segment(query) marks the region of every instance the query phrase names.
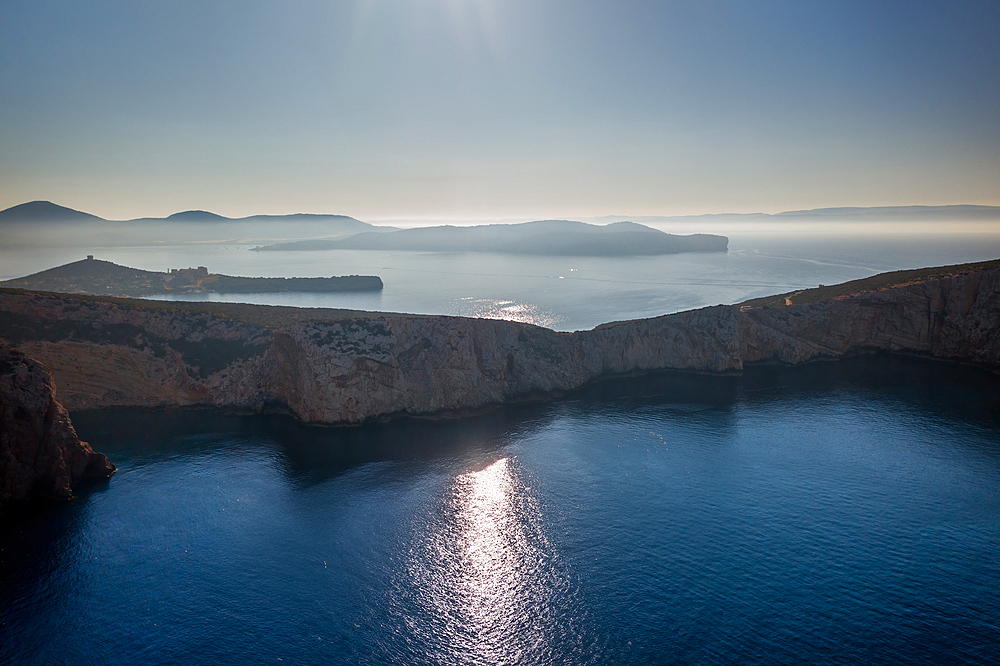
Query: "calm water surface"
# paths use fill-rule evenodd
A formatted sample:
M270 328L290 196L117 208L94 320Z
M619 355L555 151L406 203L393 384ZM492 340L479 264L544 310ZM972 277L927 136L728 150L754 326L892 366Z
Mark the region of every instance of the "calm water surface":
M986 260L1000 257L1000 234L853 235L756 233L730 236L730 252L621 258L583 257L531 257L486 253L428 253L364 251L252 252L247 245L195 244L138 248L68 248L0 249L0 278L18 277L83 258L87 253L124 265L149 270L205 265L212 271L231 275L304 277L356 274L378 274L386 285L382 292L348 293L197 294L164 296L159 298L245 302L250 303L486 317L527 322L561 330L582 330L611 321L653 316L867 277L885 271Z
M0 528L0 664L801 664L994 664L1000 662L1000 388L996 375L946 364L875 357L787 370L758 368L737 379L670 375L607 383L550 404L512 407L464 421L401 420L362 428L307 428L283 416L229 416L211 412L102 411L73 416L81 435L107 453L121 470L110 482L72 502Z

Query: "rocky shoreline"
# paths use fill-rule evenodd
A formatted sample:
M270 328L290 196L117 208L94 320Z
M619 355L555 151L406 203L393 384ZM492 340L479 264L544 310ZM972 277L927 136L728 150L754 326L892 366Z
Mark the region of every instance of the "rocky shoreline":
M0 508L33 500L64 500L72 497L73 490L83 484L109 479L116 469L103 454L94 452L88 444L79 440L65 408L57 402L52 378L43 365L18 351L0 347Z
M75 435L67 410L119 407L224 407L259 413L280 406L307 423L356 424L396 415L468 414L505 402L555 396L608 377L669 370L737 374L750 364L797 364L878 352L900 353L975 364L1000 372L1000 261L982 264L934 269L927 280L884 274L847 293L824 299L808 292L795 292L796 299L777 297L730 306L715 306L648 319L609 323L591 330L566 333L520 323L496 320L248 305L173 303L0 289L0 508L34 499L66 500L81 483L110 478L116 467Z
M471 411L496 403L565 392L608 376L665 370L719 373L740 372L746 364L769 363L796 364L878 351L907 353L1000 368L1000 269L991 267L824 301L789 306L716 306L648 319L605 324L592 330L566 333L514 322L442 316L401 315L227 304L206 305L158 303L0 289L0 341L44 363L55 379L64 405L70 410L130 406L151 407L201 405L260 411L268 405L281 404L307 423L356 424L387 415Z

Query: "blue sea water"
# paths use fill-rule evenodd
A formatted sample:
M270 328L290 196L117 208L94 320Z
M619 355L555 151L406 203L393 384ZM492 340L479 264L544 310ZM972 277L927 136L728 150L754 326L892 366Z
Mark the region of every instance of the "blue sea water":
M70 503L0 522L0 664L908 664L1000 664L1000 379L974 368L910 359L872 357L794 369L756 368L736 379L672 374L608 382L548 404L512 406L462 421L405 419L357 428L306 427L283 415L245 416L203 411L98 411L72 414L79 433L120 467L111 481ZM889 270L1000 257L1000 236L796 237L763 234L731 237L730 252L627 259L524 258L484 254L337 253L252 253L244 246L204 245L171 247L0 251L2 278L19 276L95 253L101 258L151 270L199 265L236 275L381 274L386 286L380 294L193 295L189 298L498 317L569 330L858 278Z
M758 367L737 378L670 374L606 382L549 403L510 406L464 420L404 419L357 428L306 427L283 415L244 416L207 411L102 411L74 414L77 430L120 466L112 480L69 503L5 522L0 529L0 664L1000 664L1000 381L978 369L928 361L877 356L789 369Z

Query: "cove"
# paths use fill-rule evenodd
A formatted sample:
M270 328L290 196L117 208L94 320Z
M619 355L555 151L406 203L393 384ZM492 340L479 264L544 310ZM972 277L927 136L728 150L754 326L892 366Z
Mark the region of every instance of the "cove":
M362 663L373 664L656 663L995 663L998 658L1000 479L1000 388L995 375L976 368L889 355L791 367L749 367L741 377L660 374L601 383L551 403L507 406L478 417L454 421L404 419L354 428L311 427L279 415L242 416L213 411L103 410L73 414L81 437L99 445L120 467L112 481L72 502L3 525L0 555L0 661L7 663Z

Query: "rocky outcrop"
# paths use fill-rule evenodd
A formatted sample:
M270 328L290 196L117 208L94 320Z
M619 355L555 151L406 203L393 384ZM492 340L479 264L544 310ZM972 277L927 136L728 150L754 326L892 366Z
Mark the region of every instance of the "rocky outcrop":
M88 444L79 440L65 408L55 400L55 388L51 376L41 364L18 351L0 347L0 509L12 503L36 498L63 499L71 497L73 488L84 482L109 478L116 470L103 454L94 452Z
M979 364L995 368L1000 367L1000 269L993 269L871 292L834 300L786 307L755 308L741 313L740 335L743 363L770 362L796 364L823 357L832 358L874 351L901 352Z
M205 404L257 410L270 403L281 403L307 422L356 423L380 416L399 413L421 414L467 409L573 389L605 376L673 369L704 372L738 372L750 363L799 363L877 351L902 352L976 363L1000 369L1000 269L978 270L817 303L767 307L717 306L648 319L607 324L586 332L564 333L513 322L438 316L395 315L249 306L189 306L171 309L160 304L0 290L0 338L40 358L53 372L68 408Z

